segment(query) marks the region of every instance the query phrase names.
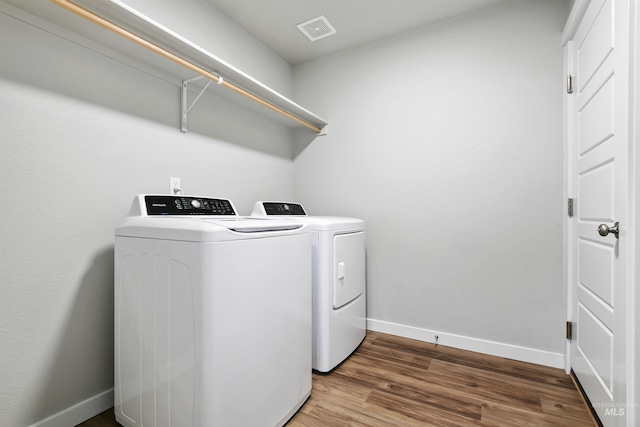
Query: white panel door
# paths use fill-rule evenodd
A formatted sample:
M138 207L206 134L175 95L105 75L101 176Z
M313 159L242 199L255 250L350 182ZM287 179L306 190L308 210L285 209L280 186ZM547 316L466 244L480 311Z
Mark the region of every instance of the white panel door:
M574 215L570 222L569 240L572 320L574 329L570 352L570 364L604 426L627 426L626 405L627 368L626 353L626 318L628 237L626 230L628 223L628 111L629 3L625 0L592 0L568 48L570 70L575 80L574 94L569 95L568 108L570 124L570 185L574 198ZM603 237L597 228L602 224L612 228L617 221L620 225L618 238L611 232Z

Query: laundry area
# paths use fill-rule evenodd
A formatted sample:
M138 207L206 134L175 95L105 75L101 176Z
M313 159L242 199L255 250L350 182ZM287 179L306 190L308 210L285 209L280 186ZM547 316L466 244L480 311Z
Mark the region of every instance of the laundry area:
M640 324L638 207L640 203L637 59L640 55L638 0L53 0L0 0L0 409L0 424L15 427L75 426L111 408L120 426L280 426L313 399L312 378L322 378L322 388L340 387L333 376L340 368L366 372L381 355L409 354L405 365L379 362L415 381L425 369L481 364L484 355L522 362L580 381L602 426L637 427L640 417ZM476 352L481 361L464 362L457 350ZM438 349L444 349L445 361L426 366ZM422 425L407 413L407 425ZM377 37L365 28L380 28Z

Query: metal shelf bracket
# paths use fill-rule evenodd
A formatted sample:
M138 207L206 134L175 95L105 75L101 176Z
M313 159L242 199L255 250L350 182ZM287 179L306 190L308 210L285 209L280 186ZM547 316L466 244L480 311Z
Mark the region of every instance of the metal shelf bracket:
M188 87L189 83L205 78L202 76L197 76L190 79L183 80L182 84L181 95L181 132L186 133L187 131L188 117L188 113L204 93L212 82L210 79L205 86L196 97L189 106L188 99ZM221 76L216 84L220 85L224 79Z

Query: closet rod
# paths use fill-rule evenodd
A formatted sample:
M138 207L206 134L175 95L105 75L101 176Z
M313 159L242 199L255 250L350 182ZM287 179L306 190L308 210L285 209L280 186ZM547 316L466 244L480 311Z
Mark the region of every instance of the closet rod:
M159 46L97 15L90 11L75 4L68 0L50 0L54 3L89 20L130 40L207 78L217 83L220 79L218 76ZM279 107L274 105L255 95L223 79L221 85L262 105L318 133L322 132L320 128L290 113Z

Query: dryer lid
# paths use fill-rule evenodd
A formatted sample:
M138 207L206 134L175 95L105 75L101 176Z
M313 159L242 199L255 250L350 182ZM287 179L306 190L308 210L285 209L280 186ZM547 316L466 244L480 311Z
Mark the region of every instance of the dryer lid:
M365 226L364 220L356 218L328 216L308 216L301 204L290 202L257 201L254 206L251 217L264 218L289 218L307 225L313 230L320 231L351 232L364 230Z

